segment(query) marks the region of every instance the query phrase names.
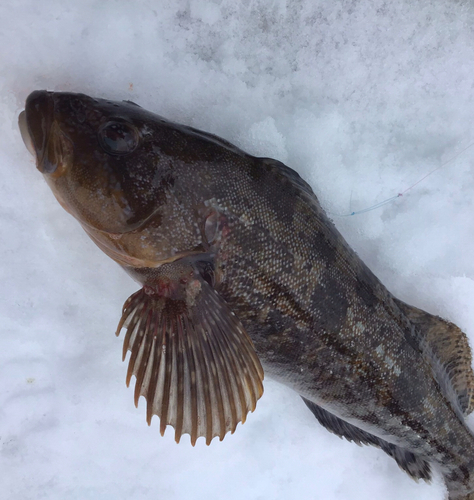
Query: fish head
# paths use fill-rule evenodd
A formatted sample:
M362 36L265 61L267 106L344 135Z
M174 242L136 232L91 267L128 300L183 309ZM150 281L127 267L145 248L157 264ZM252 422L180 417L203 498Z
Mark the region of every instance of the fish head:
M129 101L116 102L73 93L34 91L27 98L24 111L19 115L19 125L25 145L36 158L37 168L43 175L60 204L77 219L100 248L121 264L153 267L199 245L192 214L176 215L172 205L180 204L173 196L174 176L172 154L165 154L156 143L167 142L171 123ZM150 236L150 227L153 227L154 234Z
M101 99L95 99L81 94L34 91L27 99L24 111L19 120L23 138L29 150L36 156L37 168L43 175L63 207L82 222L100 230L115 233L124 233L134 230L145 222L157 207L157 201L163 197L163 184L170 180L160 178L147 139L151 132L147 123L148 113L139 106L127 101L118 103Z

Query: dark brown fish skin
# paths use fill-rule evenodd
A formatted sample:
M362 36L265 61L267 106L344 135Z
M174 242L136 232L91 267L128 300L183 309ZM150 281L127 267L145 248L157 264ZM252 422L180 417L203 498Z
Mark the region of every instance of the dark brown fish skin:
M266 373L290 387L332 415L401 450L405 450L424 463L437 465L446 480L450 499L469 499L474 489L474 439L460 412L442 391L433 351L422 331L348 245L325 214L310 188L296 173L275 160L253 157L215 136L164 120L131 103L116 103L78 94L33 92L26 102L27 121L37 149L38 163L59 201L83 226L96 243L143 285L159 264L189 257L212 262L214 287L247 329ZM109 155L98 140L98 131L113 118L132 124L140 140L135 150L126 155ZM213 243L204 227L209 217L218 217L219 238Z

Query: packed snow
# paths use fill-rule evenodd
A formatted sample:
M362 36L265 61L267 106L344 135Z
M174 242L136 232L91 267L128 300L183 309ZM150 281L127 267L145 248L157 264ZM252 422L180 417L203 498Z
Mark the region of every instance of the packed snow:
M294 0L215 0L122 1L6 0L0 3L0 104L1 290L0 381L0 498L20 500L108 499L213 500L335 500L398 499L441 500L447 495L439 475L431 484L413 482L389 457L375 448L355 446L325 431L294 392L267 378L264 395L244 425L220 442L216 438L208 448L201 438L193 449L186 435L177 446L171 429L161 438L156 420L147 427L144 400L134 408L132 389L124 387L126 365L121 362L122 339L113 336L124 300L139 287L111 260L100 252L55 200L23 144L16 122L28 94L35 89L82 92L97 97L131 100L170 119L215 133L253 154L277 158L299 172L308 181L343 235L378 277L400 299L457 323L474 340L474 155L473 86L474 64L474 6L470 1ZM351 216L392 197L397 198L379 208Z

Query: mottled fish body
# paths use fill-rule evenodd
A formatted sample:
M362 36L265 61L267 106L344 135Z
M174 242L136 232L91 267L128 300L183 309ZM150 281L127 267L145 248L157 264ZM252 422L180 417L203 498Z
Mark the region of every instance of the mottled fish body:
M124 355L131 350L127 380L136 375L135 403L142 394L147 399L147 420L158 414L162 434L168 424L174 426L176 439L189 432L193 444L199 436L222 438L252 411L263 392L263 372L297 391L318 420L330 431L355 442L379 446L414 478L430 479L432 464L442 472L451 499L474 500L474 438L463 419L473 410L473 380L470 349L465 335L456 326L395 299L349 247L323 211L309 185L297 173L274 159L253 157L216 136L168 121L129 102L114 102L78 94L33 91L19 119L23 138L60 204L78 220L95 243L144 287L126 301L117 334L125 327Z

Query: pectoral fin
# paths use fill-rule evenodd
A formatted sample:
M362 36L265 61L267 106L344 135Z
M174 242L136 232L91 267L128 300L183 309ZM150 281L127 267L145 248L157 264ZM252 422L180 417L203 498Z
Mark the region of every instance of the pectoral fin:
M226 303L210 285L197 275L193 273L189 280L164 282L154 287L145 287L131 296L124 304L122 317L117 330L118 336L122 327L127 329L123 349L124 360L127 350L131 351L127 376L127 386L132 375L136 375L135 396L136 406L141 395L147 399L147 420L150 425L154 413L160 418L160 429L162 436L168 424L174 427L176 442L186 433L190 434L192 446L200 436L204 436L208 445L216 435L221 441L227 432L233 433L238 423L245 422L247 413L255 409L257 401L263 393L263 370L249 337L238 318L232 313Z

